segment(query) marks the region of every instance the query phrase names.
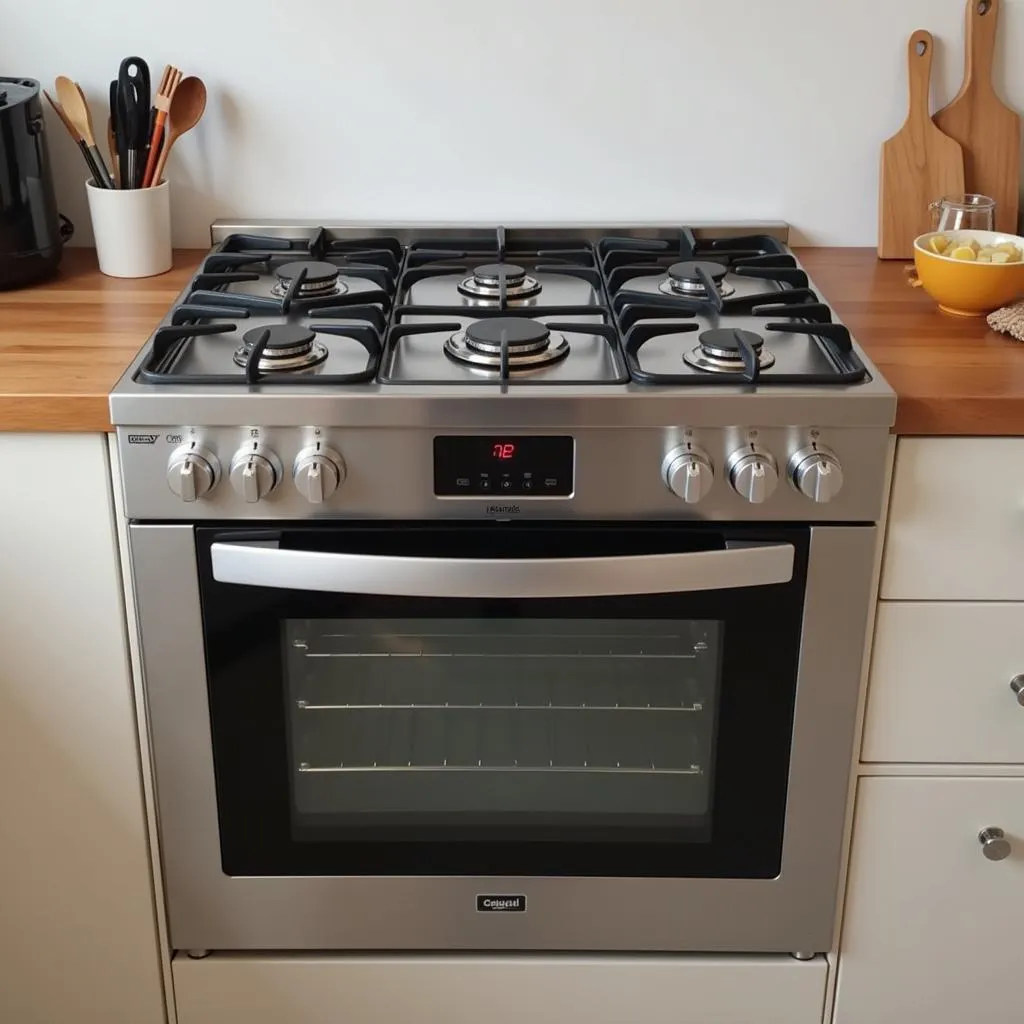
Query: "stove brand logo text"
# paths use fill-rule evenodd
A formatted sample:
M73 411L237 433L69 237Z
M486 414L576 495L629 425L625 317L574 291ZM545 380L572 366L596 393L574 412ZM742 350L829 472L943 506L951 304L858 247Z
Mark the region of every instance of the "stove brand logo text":
M153 434L128 434L128 443L133 445L140 444L153 445L157 440L159 435Z
M493 504L486 507L487 514L518 514L522 511L520 505L512 503L513 504Z
M476 899L478 912L526 912L526 898L525 894L507 895L491 895L477 895Z

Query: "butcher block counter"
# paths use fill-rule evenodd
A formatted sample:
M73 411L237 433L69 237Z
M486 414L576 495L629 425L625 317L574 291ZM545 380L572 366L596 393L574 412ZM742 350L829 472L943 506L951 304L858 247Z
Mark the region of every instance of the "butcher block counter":
M905 435L1024 435L1024 344L990 331L982 321L961 321L938 314L926 295L907 286L902 262L878 262L874 250L855 248L805 248L797 254L820 289L899 395L896 432ZM0 293L0 431L104 432L110 429L107 394L186 283L204 253L198 250L178 251L171 272L154 278L124 281L100 275L92 249L69 249L57 279L26 289Z

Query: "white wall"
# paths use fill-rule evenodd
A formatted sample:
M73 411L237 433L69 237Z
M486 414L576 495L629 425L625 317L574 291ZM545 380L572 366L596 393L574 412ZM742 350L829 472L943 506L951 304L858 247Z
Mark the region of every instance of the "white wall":
M899 128L906 111L905 40L914 29L927 26L940 40L934 97L938 105L954 96L962 73L963 0L292 0L183 0L162 4L133 0L0 0L0 73L34 76L48 82L62 72L81 82L94 102L97 124L105 125L107 88L123 55L142 55L157 77L168 60L206 80L212 94L207 118L170 163L177 244L206 245L209 222L218 217L313 217L318 219L564 221L784 219L813 244L872 244L876 234L879 142ZM1024 0L1005 0L997 75L1007 100L1024 110ZM88 240L82 159L52 115L51 136L61 203Z

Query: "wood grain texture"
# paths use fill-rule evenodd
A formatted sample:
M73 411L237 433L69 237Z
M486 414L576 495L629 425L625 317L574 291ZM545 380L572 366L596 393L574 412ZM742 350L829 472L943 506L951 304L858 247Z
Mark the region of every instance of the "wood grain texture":
M992 72L1000 10L1002 0L968 0L966 12L966 40L965 77L961 91L949 105L935 115L935 124L947 135L962 145L964 155L966 188L969 192L983 194L996 200L996 230L1016 235L1019 212L1021 121L1018 114L1000 99L994 88Z
M109 431L108 393L186 284L203 254L197 251L176 253L172 271L156 277L131 280L110 278L99 273L94 249L67 249L57 278L25 289L0 292L0 431Z
M939 314L929 297L907 285L902 263L880 262L871 248L804 248L796 253L820 289L900 396L896 429L901 434L931 435L1024 436L1024 344L989 330L983 321L953 319ZM205 250L177 251L172 272L140 281L112 279L100 274L93 250L68 249L58 278L31 288L0 293L0 431L109 431L108 393L172 304L205 254Z
M904 264L877 260L872 249L820 249L804 248L796 252L816 286L831 303L899 397L895 432L907 435L1024 436L1024 344L989 329L983 319L961 319L942 315L928 295L907 285Z
M929 102L934 39L927 31L919 30L911 36L908 47L909 114L901 130L883 144L881 157L878 254L882 258L905 259L913 257L913 240L933 227L929 205L946 194L963 194L965 179L963 151L959 143L942 133L931 120Z

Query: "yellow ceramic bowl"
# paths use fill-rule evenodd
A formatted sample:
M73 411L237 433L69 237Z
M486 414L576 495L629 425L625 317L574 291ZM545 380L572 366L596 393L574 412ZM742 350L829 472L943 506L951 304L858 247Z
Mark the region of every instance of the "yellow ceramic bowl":
M967 317L983 316L1024 296L1024 263L990 264L957 260L934 253L928 247L929 240L939 233L956 242L965 243L975 239L981 246L992 246L1011 241L1024 251L1024 238L996 232L965 230L945 232L930 232L916 239L914 245L915 264L920 285L939 305L940 310L951 315Z

